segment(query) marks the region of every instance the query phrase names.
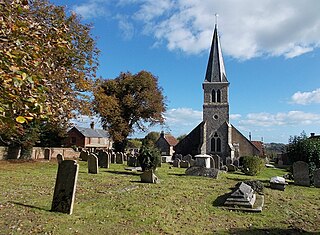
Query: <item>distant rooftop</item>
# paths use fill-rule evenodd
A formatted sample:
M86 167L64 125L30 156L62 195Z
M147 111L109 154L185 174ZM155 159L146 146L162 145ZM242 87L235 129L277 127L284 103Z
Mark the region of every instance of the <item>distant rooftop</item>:
M105 138L109 138L110 137L107 131L106 131L102 129L96 129L80 127L73 127L76 129L84 136L87 137Z

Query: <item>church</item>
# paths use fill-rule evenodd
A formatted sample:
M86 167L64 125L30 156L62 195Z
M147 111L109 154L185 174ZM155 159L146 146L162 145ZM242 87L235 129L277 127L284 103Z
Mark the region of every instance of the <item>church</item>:
M194 156L198 154L219 155L226 164L227 159L232 162L242 156L251 155L262 155L261 150L257 145L256 141L253 143L240 133L229 121L229 82L226 75L222 52L216 23L215 25L213 36L207 68L205 78L202 86L204 95L203 110L203 121L196 127L183 139L174 147L175 153L185 155L190 154Z

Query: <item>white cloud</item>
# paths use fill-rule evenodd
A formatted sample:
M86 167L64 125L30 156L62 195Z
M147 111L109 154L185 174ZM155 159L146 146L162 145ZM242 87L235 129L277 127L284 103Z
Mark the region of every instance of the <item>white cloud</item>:
M222 46L225 53L236 58L243 59L248 59L264 55L278 56L282 55L289 59L311 51L320 45L320 19L318 16L318 10L320 7L320 1L316 0L303 0L299 1L285 0L280 1L276 0L263 1L249 0L236 1L234 0L208 0L196 1L197 0L164 1L160 5L155 1L146 0L141 2L136 18L144 22L149 33L155 36L158 42L165 42L169 50L180 50L186 53L191 53L195 54L208 50L210 44L214 22L214 12L218 12L220 16L219 23L220 34L222 35Z
M72 11L79 15L83 18L85 19L89 19L98 17L102 16L106 14L106 10L105 9L100 1L90 0L89 2L81 4L82 5L75 5L72 7Z
M175 109L171 109L169 110L164 114L166 122L169 127L172 127L176 125L183 126L187 126L196 127L202 120L202 111L192 110L194 109L188 108L179 108Z
M262 127L267 127L286 126L309 125L311 125L320 124L320 114L309 113L300 111L290 111L286 113L278 113L274 114L268 113L253 113L247 114L246 118L245 118L238 122L241 126Z
M291 99L293 103L298 104L306 105L309 104L320 104L320 88L317 89L313 91L307 92L301 92L299 91L292 95Z
M118 26L122 33L123 38L126 40L130 40L134 35L134 27L132 23L130 23L128 17L122 15L118 15L115 17L118 21Z
M239 114L230 114L230 119L233 120L237 120L241 118L243 116Z

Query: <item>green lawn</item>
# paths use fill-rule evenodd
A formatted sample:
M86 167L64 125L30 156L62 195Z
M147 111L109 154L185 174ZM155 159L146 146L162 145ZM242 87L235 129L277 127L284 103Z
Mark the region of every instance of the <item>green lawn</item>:
M146 184L140 183L139 173L135 173L124 170L124 165L112 164L110 169L100 169L99 175L88 175L86 162L80 162L80 167L74 209L72 215L50 212L57 168L57 164L53 162L39 162L9 163L5 161L0 161L0 234L31 234L35 233L44 234L297 234L301 232L319 234L320 230L320 189L288 185L285 192L264 188L265 204L263 213L250 213L230 211L220 207L221 201L221 195L228 193L237 182L244 180L259 179L267 186L271 176L281 176L285 174L285 170L279 169L266 169L256 177L251 177L238 173L230 173L220 174L219 179L184 176L184 169L170 168L168 164L164 164L156 173L161 180L161 184Z

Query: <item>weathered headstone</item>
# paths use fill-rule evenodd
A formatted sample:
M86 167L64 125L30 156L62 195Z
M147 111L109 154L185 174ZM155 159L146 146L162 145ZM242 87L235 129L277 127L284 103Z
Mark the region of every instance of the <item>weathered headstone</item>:
M318 188L320 188L320 169L316 169L314 172L313 178L314 180L314 186Z
M159 183L159 179L158 178L153 172L153 170L147 170L149 171L145 171L140 175L141 181L141 182L148 183Z
M56 181L53 198L51 209L51 211L72 214L75 196L76 186L78 174L79 166L76 161L72 160L65 160L59 164Z
M86 161L88 160L88 152L86 150L82 150L79 157L81 160Z
M213 178L215 179L218 178L219 170L217 169L212 168L208 168L202 167L195 166L188 168L185 173L186 175L193 176L201 176Z
M285 180L285 178L277 176L276 177L272 177L270 180L270 186L272 189L276 189L284 191L287 184Z
M192 159L192 155L188 154L184 156L183 156L182 160L187 161L190 163Z
M224 204L230 206L245 207L252 208L254 204L256 199L256 195L254 194L254 190L248 185L242 182L239 186L239 187L234 190L226 200Z
M180 166L180 162L182 161L178 158L176 158L173 162L173 167L178 167L179 169Z
M113 151L111 154L111 163L114 163L112 164L116 163L116 155Z
M309 169L309 167L307 163L302 161L298 161L293 163L293 169L294 183L295 185L306 186L310 186Z
M215 162L213 157L210 157L210 168L217 168L215 166Z
M90 153L88 157L88 173L94 174L98 174L98 159L96 155L92 153Z
M229 157L227 157L226 160L226 165L232 164L232 159Z
M128 158L127 165L131 167L137 167L139 165L138 162L138 158L134 156L129 156Z
M44 151L44 159L48 160L52 160L51 159L50 149L49 148L45 148Z
M220 156L216 154L212 156L214 160L215 164L215 168L220 169L220 164L222 163L221 160Z
M204 154L200 155L197 155L195 156L196 164L195 166L201 167L210 168L210 160L211 156L209 155Z
M109 157L107 152L103 151L100 151L98 154L98 161L99 161L98 165L102 168L109 168L109 161L108 157Z
M189 168L190 167L190 163L188 161L184 161L184 160L180 162L180 168Z
M123 164L124 163L123 154L124 153L119 152L117 153L116 154L116 164Z
M59 165L63 160L64 162L64 158L62 154L60 153L58 154L57 155L57 161Z

